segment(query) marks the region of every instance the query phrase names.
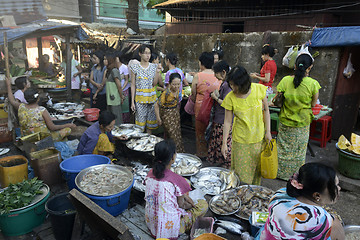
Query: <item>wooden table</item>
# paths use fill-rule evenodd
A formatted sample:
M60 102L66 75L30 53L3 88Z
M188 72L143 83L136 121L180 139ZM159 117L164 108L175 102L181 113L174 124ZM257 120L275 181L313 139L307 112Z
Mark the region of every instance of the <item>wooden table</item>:
M315 121L326 115L330 114L333 110L333 109L328 107L325 109L321 109L319 113L319 114L314 115L314 117L313 121ZM270 112L274 112L279 114L281 108L272 106L269 106L269 108ZM309 142L308 143L308 148L312 157L315 157L315 154Z

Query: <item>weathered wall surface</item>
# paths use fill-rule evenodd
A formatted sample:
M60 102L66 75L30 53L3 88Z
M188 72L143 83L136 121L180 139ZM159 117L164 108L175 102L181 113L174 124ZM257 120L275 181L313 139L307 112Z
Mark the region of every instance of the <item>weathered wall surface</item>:
M237 33L225 34L204 34L168 35L166 39L165 48L165 54L171 52L177 53L179 58L178 66L185 72L198 71L198 58L202 52L212 50L218 38L220 39L225 56L224 59L232 66L239 64L245 67L249 73L254 72L260 72L261 50L263 43L263 37L264 33ZM340 55L340 48L323 48L315 49L314 47L313 51L319 51L320 55L315 60L314 66L309 75L318 80L322 88L320 91L320 102L324 105L331 105L337 73ZM278 69L275 79L275 86L285 75L293 74L293 70L286 67L282 66L282 59L291 45L302 44L311 38L312 32L306 31L301 32L273 32L271 35L271 45L278 49L279 52L274 56ZM156 50L161 52L164 42L164 36L155 36L156 40Z

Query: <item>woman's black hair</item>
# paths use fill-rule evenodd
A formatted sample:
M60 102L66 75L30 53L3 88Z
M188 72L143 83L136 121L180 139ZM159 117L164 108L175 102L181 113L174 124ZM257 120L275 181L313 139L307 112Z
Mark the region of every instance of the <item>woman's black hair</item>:
M275 55L275 49L271 46L266 45L266 46L263 47L262 50L261 54L264 55L268 54L271 58L272 57Z
M151 53L152 52L151 47L148 45L142 44L139 48L139 53L143 54L146 48L150 49Z
M167 58L172 65L176 65L178 60L177 55L174 53L168 53L166 56L166 60Z
M149 62L152 63L153 61L159 57L159 56L156 52L152 52L151 55Z
M116 68L115 64L116 60L116 55L114 53L110 52L106 53L105 55L108 62L106 74L106 78L108 78L111 73L113 68Z
M219 73L225 71L227 73L229 72L230 68L227 62L223 60L222 60L220 61L219 61L213 65L212 70L213 68L214 73Z
M36 103L39 97L39 94L37 90L33 88L28 88L30 89L25 90L24 95L25 100L29 103L28 104Z
M298 197L302 196L313 200L313 194L317 192L322 194L327 188L331 199L334 200L338 195L338 189L335 182L336 172L333 168L320 163L307 163L300 167L297 179L297 181L303 185L303 189L298 189L291 185L291 179L287 183L287 194L292 197Z
M199 60L201 64L202 65L207 69L211 69L214 63L214 57L212 53L210 52L204 52L200 55Z
M154 149L155 155L153 170L153 173L157 179L160 179L164 177L164 172L166 168L167 165L169 164L173 157L176 152L176 146L173 140L169 139L167 139L156 144Z
M90 56L94 55L98 57L100 61L100 66L102 70L104 67L104 61L103 63L104 57L105 55L103 51L99 50L97 51L96 51L90 54L92 55Z
M224 55L224 52L221 50L216 50L212 52L214 56L216 53L218 56L219 61L223 59Z
M243 94L249 93L248 92L251 86L251 82L250 77L245 68L241 66L237 65L230 70L226 77L226 81L230 84L231 82L232 84L237 86L238 88L238 93Z
M25 76L21 76L23 77L19 77L15 80L15 84L18 89L22 90L26 87L27 81L27 77Z
M109 111L105 110L106 111L102 111L99 116L99 125L101 125L105 127L109 125L110 123L116 119L116 115Z
M181 75L179 73L175 72L175 73L170 74L169 79L169 84L171 84L173 80L173 79L178 78L179 78L181 82Z
M313 59L307 54L300 54L296 59L295 65L296 67L294 81L293 79L294 87L297 88L301 83L303 78L305 77L306 71L313 63Z

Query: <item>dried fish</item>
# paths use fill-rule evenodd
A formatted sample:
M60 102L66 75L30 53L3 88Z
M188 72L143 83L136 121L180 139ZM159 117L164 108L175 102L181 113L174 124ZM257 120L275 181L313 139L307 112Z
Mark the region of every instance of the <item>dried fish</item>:
M241 203L240 199L236 194L236 190L235 192L231 190L227 190L218 195L214 196L209 202L210 208L215 214L224 215L228 215L233 214L239 210Z
M134 178L134 183L133 187L137 190L143 192L145 192L146 187L145 184L145 179L147 175L150 170L147 165L144 165L140 163L136 162L132 162L132 163L134 166L133 170Z
M271 198L275 192L270 189L261 186L253 185L243 185L245 186L240 186L237 190L237 196L239 196L241 201L241 206L238 213L236 215L244 219L248 219L253 211L263 212L267 212L268 210L268 205Z
M105 167L100 168L89 171L84 175L80 181L79 185L81 189L85 192L89 194L95 195L108 196L116 194L124 190L131 184L132 180L126 172L120 171L112 171Z
M155 144L163 140L162 138L154 136L155 135L151 135L149 136L144 137L137 139L133 139L129 140L126 144L126 146L130 149L137 151L147 152L152 151L154 150Z
M224 182L227 187L229 184L227 181L229 173L229 170L228 170L224 168L214 167L208 167L206 168L202 168L196 175L192 176L190 180L195 188L200 188L201 190L207 194L212 195L216 195L220 193L222 189L227 188L223 186ZM237 179L236 184L238 184L236 186L241 182ZM237 175L233 175L236 177L237 178ZM236 182L234 181L232 184Z
M194 155L182 153L178 153L175 161L171 168L172 171L180 175L185 176L191 176L197 173L201 167L202 166L202 162L200 158L199 158Z

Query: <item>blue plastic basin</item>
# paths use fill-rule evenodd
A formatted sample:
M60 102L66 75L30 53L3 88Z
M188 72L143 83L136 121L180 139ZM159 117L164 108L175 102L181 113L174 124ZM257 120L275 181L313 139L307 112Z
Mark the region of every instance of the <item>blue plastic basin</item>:
M64 179L67 181L67 186L68 184L69 191L74 188L78 189L75 184L75 179L78 173L82 170L89 167L102 164L109 164L112 162L109 158L105 156L92 154L87 154L89 155L81 155L69 158L65 160L60 163L60 168L63 174Z
M125 209L127 209L130 197L131 190L133 186L134 182L134 177L133 180L131 184L128 188L117 194L116 194L109 196L96 196L88 194L80 190L82 193L102 208L109 213L115 217L122 213Z

